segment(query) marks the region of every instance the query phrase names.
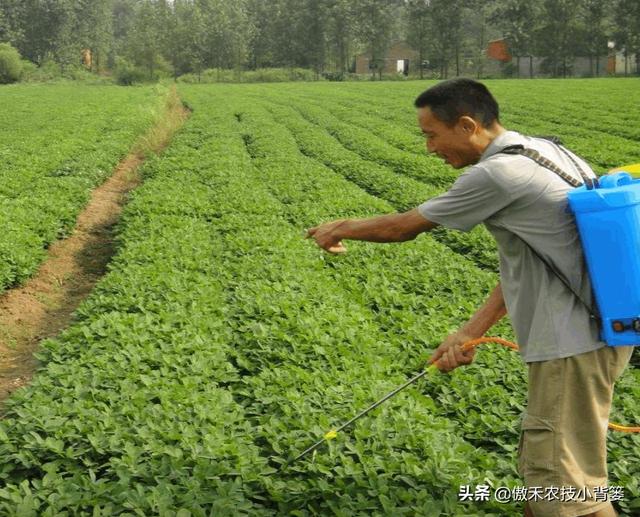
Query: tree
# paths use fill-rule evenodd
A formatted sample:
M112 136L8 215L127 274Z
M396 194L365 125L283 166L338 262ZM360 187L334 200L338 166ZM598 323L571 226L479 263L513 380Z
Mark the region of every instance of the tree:
M8 43L0 43L0 84L6 84L15 82L19 80L22 70L22 64L21 57L18 51Z
M252 24L253 30L248 42L249 67L253 69L261 68L272 65L274 61L273 52L273 32L274 18L272 14L272 4L266 0L247 0L247 12Z
M60 69L62 74L69 66L80 63L81 51L81 45L76 37L77 20L73 7L72 2L59 2L58 7L60 8L56 12L59 22L55 35L52 39L52 52L54 60L60 65Z
M172 64L171 60L166 58L172 53L169 50L172 45L175 35L173 30L175 18L173 9L174 7L174 0L155 0L155 4L156 18L155 22L158 30L158 36L160 47L160 53L168 62Z
M491 21L495 16L497 1L475 0L467 0L462 16L462 25L460 33L458 37L461 38L461 47L465 49L473 58L473 62L477 78L481 78L484 74L484 66L487 60L486 51L488 41L501 35L500 29L496 27Z
M440 70L440 78L447 78L450 64L453 59L455 61L456 69L456 75L460 74L460 65L459 61L460 51L460 36L462 20L462 10L465 3L461 0L431 0L429 4L429 12L432 38L429 44L429 51L433 55Z
M234 68L238 70L246 61L251 33L251 23L247 15L245 2L241 0L230 2L223 0L198 0L196 4L199 8L205 27L204 37L205 53L205 63L208 67L223 68Z
M113 67L117 56L123 56L127 54L128 36L134 23L138 2L137 0L113 0L112 19L113 40L109 54L108 66Z
M322 0L303 0L302 10L299 22L301 27L306 33L306 37L301 40L306 42L306 50L304 54L304 58L300 63L304 68L308 67L314 70L319 75L324 69L326 57L326 18Z
M354 45L355 33L355 19L351 1L349 0L329 0L327 5L326 18L327 44L331 55L338 71L345 73L350 68L351 51Z
M386 53L389 47L395 24L397 9L402 4L391 0L353 0L354 14L356 18L357 35L368 51L370 56L370 66L373 76L377 71L380 78L384 67Z
M614 13L615 22L617 29L615 36L616 48L620 49L624 52L625 60L625 75L628 75L629 57L635 53L636 57L636 69L638 74L640 74L640 3L636 0L618 0Z
M544 66L555 77L561 76L565 78L570 71L572 61L576 54L579 40L578 36L579 32L578 22L579 0L544 0L542 5L543 11L543 22L536 34L537 48L541 56L545 58Z
M516 64L517 76L520 77L520 58L529 54L529 76L533 78L533 48L535 32L539 18L539 6L537 0L502 0L497 2L494 13L490 16L489 21L497 25L503 32L504 37L508 44L511 52L516 58Z
M3 9L1 5L0 8L0 39L2 39L8 32L8 23L5 17L5 14Z
M106 58L111 48L113 37L113 0L77 0L75 3L75 11L74 15L77 25L74 31L75 38L79 43L80 47L90 50L92 58L91 63L91 69L96 72L100 71L101 64L106 62Z
M130 30L127 34L127 53L131 60L137 65L145 68L148 72L149 79L153 80L155 77L155 72L157 68L161 54L161 44L158 36L159 30L157 13L154 3L149 0L144 0L136 10L134 20Z
M203 16L198 5L188 0L174 0L167 14L160 16L159 24L165 36L162 40L162 52L173 68L174 77L187 73L197 72L199 80L206 63L206 57L207 53L206 42L207 27Z
M245 64L248 57L249 45L254 29L246 9L246 4L245 0L237 0L234 2L221 1L220 3L226 6L226 16L227 24L222 35L221 46L226 57L226 66L239 70Z
M21 0L0 0L0 42L7 42L17 48L23 39L22 29L21 31L22 22L26 17L24 13L25 5Z
M429 35L431 30L430 23L430 0L406 0L406 13L407 40L408 44L418 51L419 57L420 78L423 79L424 63L428 54L428 49Z
M0 41L9 41L25 57L38 64L51 59L62 68L80 62L82 49L91 50L93 71L114 66L118 57L145 68L148 78L156 77L159 68L172 66L174 75L192 72L200 74L207 68L227 69L256 68L270 66L311 68L318 74L326 70L345 72L350 69L355 50L369 52L372 75L381 77L389 44L401 36L418 52L423 77L422 63L428 59L446 78L454 68L456 76L462 73L462 57L475 64L477 76L482 76L486 41L499 30L504 35L520 69L520 57L536 53L545 57L545 64L553 75L568 75L573 55L583 54L591 57L591 72L597 74L607 38L614 32L609 22L614 16L616 24L615 41L629 59L634 53L640 57L640 3L636 0L615 0L613 10L602 0L216 0L0 0ZM530 56L530 75L533 63Z
M609 10L608 5L601 0L582 0L581 13L584 25L584 35L580 39L586 42L584 46L590 59L590 75L594 76L594 59L595 61L595 75L598 76L600 68L600 57L606 52L609 28L607 23Z
M72 0L25 0L20 7L18 14L18 23L20 27L20 36L17 44L21 54L37 64L42 64L46 58L52 58L61 65L62 69L76 58L79 62L80 56L79 45L74 43L73 34L75 26L75 20ZM77 49L77 54L73 54Z

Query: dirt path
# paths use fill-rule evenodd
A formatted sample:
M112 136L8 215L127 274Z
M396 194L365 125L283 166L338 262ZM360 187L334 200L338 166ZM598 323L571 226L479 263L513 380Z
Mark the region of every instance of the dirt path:
M22 286L5 292L0 298L0 404L15 390L29 382L37 365L37 361L33 356L41 340L54 336L70 324L73 312L88 295L106 270L107 265L115 252L113 227L118 220L129 193L142 182L136 171L148 153L159 153L167 146L176 130L183 124L189 112L183 107L174 88L169 95L166 111L159 122L135 144L130 154L119 163L113 175L93 192L89 203L79 216L73 233L66 239L53 243L48 250L48 255L36 274Z

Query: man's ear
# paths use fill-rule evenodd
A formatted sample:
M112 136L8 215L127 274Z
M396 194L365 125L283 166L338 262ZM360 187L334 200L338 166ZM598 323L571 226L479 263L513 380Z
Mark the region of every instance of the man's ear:
M464 115L458 121L458 126L463 133L470 135L475 133L479 127L478 122L470 116Z

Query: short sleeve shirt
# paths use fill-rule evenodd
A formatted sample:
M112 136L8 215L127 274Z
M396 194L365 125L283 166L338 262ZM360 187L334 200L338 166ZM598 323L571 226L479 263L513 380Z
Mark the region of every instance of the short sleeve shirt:
M498 246L501 285L507 308L525 363L567 357L594 350L605 345L599 338L597 325L590 316L589 310L536 254L540 256L562 276L587 304L593 305L591 287L575 222L568 208L566 194L572 187L551 171L524 156L501 154L500 149L517 144L534 149L580 181L581 177L574 164L556 145L544 139L528 137L514 131L505 131L495 138L482 155L478 163L464 171L446 193L428 200L417 208L426 219L452 229L468 231L482 222L494 237ZM571 154L589 176L596 177L589 165L580 158Z

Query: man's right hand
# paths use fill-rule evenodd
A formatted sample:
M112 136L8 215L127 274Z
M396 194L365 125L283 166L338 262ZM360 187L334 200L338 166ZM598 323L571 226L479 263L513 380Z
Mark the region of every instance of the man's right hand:
M475 349L462 353L462 345L471 340L475 337L459 331L448 336L435 351L428 361L429 365L436 363L436 366L443 372L448 372L460 366L469 364L473 361L475 354Z
M305 238L313 238L318 246L330 253L334 254L338 254L346 252L346 248L342 242L342 237L339 232L340 227L346 220L337 220L331 222L325 223L307 230Z

